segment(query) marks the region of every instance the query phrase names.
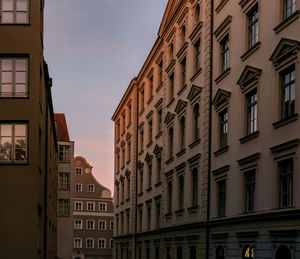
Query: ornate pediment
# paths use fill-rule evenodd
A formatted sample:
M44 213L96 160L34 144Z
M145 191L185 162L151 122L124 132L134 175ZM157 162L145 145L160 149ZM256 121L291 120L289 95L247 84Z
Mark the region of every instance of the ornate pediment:
M228 103L231 93L227 91L222 89L218 89L218 90L214 98L212 103L215 107L216 111L217 110L224 105Z
M163 121L167 124L168 124L174 119L175 115L175 114L168 112L165 118L165 121Z
M300 43L299 41L283 38L282 38L276 47L271 56L269 60L273 63L276 68L283 60L296 56L298 51L300 47Z
M177 104L175 108L175 112L178 114L179 113L187 106L187 102L180 99L179 99Z
M147 153L145 157L145 160L147 164L150 164L152 161L153 156L148 153Z
M198 96L201 92L202 91L202 87L196 86L197 85L192 85L191 89L187 97L188 100L191 101Z
M237 83L240 87L242 91L245 90L246 87L253 82L258 81L259 76L260 77L262 70L254 67L250 66L247 65L243 71Z
M160 146L156 144L154 148L153 152L156 156L156 157L160 155L161 155L162 151L162 147L160 147Z

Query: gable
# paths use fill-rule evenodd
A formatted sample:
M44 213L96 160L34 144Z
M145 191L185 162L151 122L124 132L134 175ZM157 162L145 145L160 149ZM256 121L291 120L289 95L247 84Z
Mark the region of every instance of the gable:
M191 89L187 97L188 100L191 101L201 93L202 89L203 88L195 85L192 85Z
M222 89L218 89L218 90L213 100L212 104L214 105L216 110L217 110L223 105L227 104L229 100L231 93L227 91Z
M179 100L175 108L175 112L178 114L179 113L187 106L187 102L180 99Z
M258 68L250 66L247 65L244 69L237 83L243 91L250 83L251 83L258 80L258 79L261 74L262 70Z

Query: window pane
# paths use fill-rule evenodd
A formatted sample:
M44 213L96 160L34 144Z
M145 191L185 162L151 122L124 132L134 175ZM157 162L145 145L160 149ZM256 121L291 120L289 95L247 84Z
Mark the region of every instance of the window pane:
M1 137L6 136L12 136L12 125L1 125Z
M11 12L3 12L2 15L2 23L13 23L13 13Z
M12 158L12 138L10 137L2 137L0 143L0 160L11 160Z
M4 97L11 96L12 96L12 91L13 93L12 89L12 85L10 84L2 84L1 91L1 96L6 96Z
M13 11L13 0L3 0L2 9L4 11Z
M17 84L15 89L16 95L17 96L21 96L26 97L27 95L27 88L26 84Z
M17 59L16 62L16 70L19 71L26 71L27 65L27 60L25 59Z
M26 72L16 72L16 83L26 83Z
M13 76L12 72L2 72L2 76L1 74L2 78L2 83L12 83L13 77Z
M28 13L26 12L17 12L16 15L16 23L28 23Z
M13 63L12 60L7 59L3 59L1 62L2 68L1 66L2 71L12 71L13 67Z
M19 11L27 11L28 9L28 0L17 0L16 6L16 10Z
M26 126L24 125L15 125L15 136L26 136Z

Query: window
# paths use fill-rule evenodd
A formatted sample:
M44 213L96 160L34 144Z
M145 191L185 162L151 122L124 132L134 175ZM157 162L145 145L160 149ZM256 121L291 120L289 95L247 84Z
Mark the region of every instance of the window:
M153 128L153 124L151 119L149 122L149 142L152 142Z
M0 68L1 72L0 77L0 97L28 97L28 58L0 58Z
M107 211L107 204L105 203L99 203L99 211Z
M122 133L126 132L125 131L125 121L126 123L125 115L125 110L122 115Z
M286 19L296 12L297 6L297 1L295 0L283 0L283 18Z
M181 85L182 83L181 87L183 88L186 84L186 58L185 58L180 62L181 68Z
M131 159L131 142L128 142L128 160L126 161L130 161Z
M76 185L75 183L75 191L82 191L82 184L77 183Z
M144 109L144 89L141 89L140 92L140 98L141 100L140 99L141 103L141 110Z
M113 230L114 228L114 221L110 221L110 230Z
M159 228L160 226L161 209L161 205L162 204L158 203L156 205L156 227Z
M159 64L159 84L162 83L163 77L163 62L162 60Z
M280 245L277 250L275 255L275 259L291 259L292 257L290 249L285 245Z
M149 94L150 98L149 96L150 99L153 95L153 76L151 76L149 80Z
M23 163L27 161L27 143L28 139L27 134L28 124L20 124L16 123L12 124L0 123L0 161L10 163Z
M172 126L169 130L169 158L172 158L173 156L173 130Z
M86 241L86 248L94 248L94 239L92 238L87 238Z
M177 247L177 255L176 259L182 259L183 258L182 255L182 247L178 246L180 247Z
M59 179L58 179L59 181L58 188L62 190L69 190L70 188L70 174L68 173L59 173Z
M196 168L194 168L192 172L192 206L197 206L198 204L198 172Z
M226 180L224 179L217 182L218 200L218 216L220 217L225 216L226 210Z
M130 177L127 177L127 199L131 198L130 197L130 188L131 190L130 185Z
M185 25L183 25L181 31L181 43L184 44L186 35L186 29Z
M119 183L116 188L117 190L116 202L118 205L120 201L119 196L120 198L120 192Z
M280 208L282 208L289 207L293 205L293 159L291 158L289 159L278 162L279 172L279 204Z
M124 178L122 182L121 181L122 190L121 188L122 192L122 197L121 201L123 204L125 196L124 194L125 192L125 187Z
M245 245L243 249L242 255L242 259L253 259L254 257L254 250L251 246L247 245Z
M223 148L227 146L227 141L228 123L228 114L227 109L226 109L219 113L219 128L220 132L219 139L220 148Z
M221 72L222 72L226 71L229 67L229 37L227 34L220 43L221 45Z
M143 172L141 169L140 174L140 193L144 192L143 191Z
M255 182L255 170L250 170L252 171L245 172L244 176L245 180L245 212L250 212L254 211L254 206Z
M190 249L190 258L188 259L197 259L196 247L195 246L191 246Z
M173 43L171 43L169 49L170 60L172 60L174 55L174 47Z
M216 250L216 259L225 259L225 255L223 246L219 245Z
M167 191L168 195L168 212L171 212L172 210L172 181L169 181L168 184L168 193Z
M160 257L160 248L159 247L155 247L155 259L159 259Z
M99 239L98 242L98 247L101 248L106 248L106 240L104 239Z
M258 7L257 5L247 14L248 18L248 47L250 48L254 46L258 41Z
M198 39L194 45L195 61L195 74L198 70L199 71L201 65L200 60L200 39Z
M257 131L257 91L255 88L255 90L246 95L247 103L247 133L248 135L253 133Z
M106 221L98 221L98 229L101 230L106 230Z
M4 0L0 2L2 2L1 9L2 10L1 15L1 23L4 24L28 24L29 22L29 0Z
M77 230L82 230L83 228L82 220L78 219L75 219L74 222L74 229Z
M168 247L166 249L166 257L167 259L171 259L172 251L171 253L171 249L172 248Z
M152 164L149 164L148 167L148 188L150 188L152 184Z
M140 132L140 151L142 151L144 146L144 132L142 129Z
M131 123L131 114L132 110L131 105L132 104L128 105L128 123Z
M82 168L76 168L76 175L82 175Z
M293 64L292 66L282 72L281 73L281 118L284 119L294 115L295 113L295 67Z
M58 202L58 216L70 216L70 200L68 199L59 199Z
M185 146L185 117L183 117L185 116L181 117L180 122L180 146L181 150L183 150Z
M79 211L83 210L83 203L80 201L75 201L75 210Z
M90 211L94 211L94 202L87 202L87 210Z
M120 136L120 121L117 122L116 130L117 132L116 131L117 136L117 140L119 140Z
M74 238L74 248L82 248L82 239L80 238Z
M158 113L158 132L159 134L162 130L162 109L159 109L157 115Z
M147 245L146 252L146 259L150 259L150 249Z
M200 127L200 123L199 119L200 115L200 110L198 102L197 105L196 103L193 110L194 128L194 139L195 141L199 139Z
M141 233L142 231L143 217L143 211L141 207L139 210L139 227Z
M124 167L125 163L125 147L123 147L122 150L122 168L121 169Z
M195 24L197 24L200 20L200 6L198 3L195 8L194 14Z
M94 184L88 184L88 192L94 192Z
M169 78L169 90L170 102L174 97L174 73L172 73Z
M161 162L161 157L158 157L157 160L157 182L158 184L161 180L161 165L162 167Z
M68 163L70 162L70 146L63 145L59 145L59 153L58 151L59 158L59 162L63 162Z
M116 167L118 173L120 169L120 156L118 153L116 161Z
M183 209L184 207L184 179L183 175L180 175L179 180L179 209Z
M86 223L86 229L89 230L94 230L95 228L95 221L93 220L87 220Z
M147 225L149 231L151 227L151 207L150 205L147 209Z
M108 247L112 249L113 247L113 239L110 239L110 247Z

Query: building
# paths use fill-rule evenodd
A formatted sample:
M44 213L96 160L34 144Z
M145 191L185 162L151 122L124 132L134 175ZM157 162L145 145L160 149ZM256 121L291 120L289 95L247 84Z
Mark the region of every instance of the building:
M105 187L98 182L93 175L92 171L92 167L83 157L77 156L74 160L75 171L74 172L74 192L73 233L73 259L111 259L113 256L113 227L114 229L113 201L110 190Z
M300 72L298 65L300 36L299 25L300 2L293 0L260 1L256 0L226 1L169 0L159 29L157 39L137 77L130 82L112 118L115 124L115 186L114 197L116 226L114 234L115 258L191 258L300 258L299 228L300 204L298 166L299 123L298 118L300 95L297 86L297 76Z
M5 1L1 0L0 36L1 34L0 49L0 163L1 214L0 218L1 224L0 238L1 242L1 257L14 259L23 258L39 259L44 258L56 258L57 219L56 215L57 205L57 146L51 92L52 81L48 72L48 68L43 56L43 12L44 6L43 1Z
M74 142L70 140L66 120L64 114L55 113L55 117L56 133L58 144L58 181L57 202L58 206L57 217L57 257L63 259L68 259L72 258L73 250L73 199L74 185L73 181L74 171Z

